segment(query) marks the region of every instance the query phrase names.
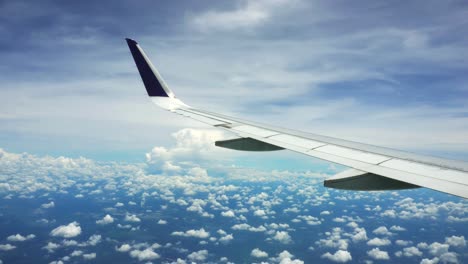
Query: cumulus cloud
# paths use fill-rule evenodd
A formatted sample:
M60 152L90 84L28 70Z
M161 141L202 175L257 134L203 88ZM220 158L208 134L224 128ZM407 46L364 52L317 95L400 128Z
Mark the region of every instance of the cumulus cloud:
M30 234L26 236L22 236L21 234L17 234L15 235L11 235L7 237L8 242L9 241L16 242L20 242L33 239L35 236L34 234Z
M0 244L0 250L3 251L7 251L12 250L16 248L17 247L10 244Z
M381 226L377 228L372 232L377 235L381 235L388 236L393 234L384 226Z
M400 226L392 225L394 226L391 226L390 230L393 231L406 231L406 229Z
M443 254L448 252L449 246L448 244L443 244L438 242L434 242L428 246L429 253L435 256L440 256Z
M254 213L255 216L259 216L261 217L266 215L266 214L265 210L259 209L257 210L255 210Z
M372 250L368 251L367 252L368 256L374 259L379 260L386 260L390 259L388 252L380 250L379 248L373 248Z
M420 263L421 264L438 264L439 262L439 258L436 257L431 259L426 258L422 259Z
M439 256L439 260L440 259L442 263L459 263L457 256L457 254L453 252L447 252Z
M448 245L456 247L465 247L466 245L466 241L464 237L465 236L452 236L450 237L446 237L445 240Z
M224 134L223 131L211 129L184 129L172 134L176 141L176 146L168 149L163 147L154 147L150 152L146 154L146 159L148 166L149 172L164 172L168 173L179 172L182 168L191 169L192 167L188 168L185 164L188 162L189 164L200 163L213 157L216 156L219 161L225 154L221 154L220 150L215 147L214 142L223 138ZM204 180L206 176L206 172L204 173L192 173L193 177L202 180ZM177 170L174 169L176 165Z
M273 240L279 241L279 242L284 244L288 244L292 242L292 240L288 232L286 231L276 231L275 235L273 236Z
M210 236L210 233L204 230L206 229L202 228L198 229L200 230L196 230L192 229L184 232L178 231L173 232L172 235L175 236L194 237L204 239L202 238L206 238Z
M319 225L321 224L321 220L320 222L319 218L308 215L301 215L299 216L298 217L298 218L304 220L309 225Z
M227 211L221 212L221 215L225 217L235 217L235 213L231 210L229 210Z
M48 244L42 248L45 249L50 253L54 252L56 249L60 248L60 245L52 242L48 242Z
M72 222L67 225L63 225L56 228L51 231L50 234L52 236L57 236L67 238L75 237L81 234L81 228L77 222Z
M251 256L257 258L264 258L268 257L268 253L259 249L260 248L256 248L251 251Z
M102 238L101 235L94 235L90 236L88 240L85 244L85 245L89 245L94 246L101 242Z
M163 225L167 224L167 221L162 219L161 218L158 222L159 225Z
M228 234L224 236L219 239L219 243L220 242L225 244L230 242L230 241L234 239L233 235L232 234Z
M386 246L391 244L391 241L389 239L383 238L385 239L378 238L374 238L370 240L366 243L370 246Z
M351 256L350 252L349 252L345 250L339 250L332 254L328 252L322 255L321 257L324 258L328 259L335 262L344 263L352 260L352 256Z
M332 220L335 222L342 223L347 221L343 218L341 217L337 217Z
M83 254L82 256L84 260L88 260L95 259L96 257L96 253L86 253L88 254Z
M403 248L403 256L409 257L418 256L422 256L423 253L416 247L412 246L412 247Z
M81 256L83 253L83 251L79 250L74 250L71 254L70 256L74 257Z
M96 221L97 224L104 225L109 224L114 222L114 218L108 214L106 215L101 219Z
M342 229L337 227L332 229L332 232L326 232L327 237L316 242L317 245L328 247L337 248L343 250L347 250L348 246L349 246L348 239L343 238L342 235L343 230Z
M128 244L122 244L120 247L116 248L116 251L122 252L126 252L130 251L132 247Z
M55 205L54 201L50 201L52 202L46 203L41 205L41 209L42 208L46 209L55 207Z
M138 250L136 249L131 251L130 254L131 257L136 258L140 261L144 261L157 259L161 256L157 253L152 250L154 249L148 248L143 250Z
M232 226L231 228L234 230L244 230L252 232L265 232L267 229L262 225L261 225L257 227L250 226L250 225L246 223L241 223L243 224L237 224Z
M141 219L136 216L135 214L131 215L130 214L126 214L124 221L131 222L141 222Z
M190 260L195 261L199 261L201 262L206 260L208 256L208 251L206 250L199 250L201 251L193 252L187 256Z
M364 241L368 239L366 230L363 228L356 227L354 230L354 234L351 237L351 238L353 241L354 242Z
M297 259L293 259L294 255L285 250L280 253L279 253L277 258L275 259L281 264L304 264L304 261Z
M396 239L395 244L401 246L406 246L412 244L412 243L411 241L401 240L397 240Z

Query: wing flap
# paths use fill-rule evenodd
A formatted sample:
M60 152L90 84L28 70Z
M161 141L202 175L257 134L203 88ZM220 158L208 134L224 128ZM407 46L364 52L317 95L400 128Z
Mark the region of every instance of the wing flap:
M283 142L288 144L293 145L307 149L313 149L324 146L327 144L325 143L316 141L303 138L295 136L284 134L278 134L280 135L275 135L270 137L271 139Z
M333 154L338 156L355 160L373 164L377 164L391 159L390 157L384 156L377 154L361 151L347 148L334 145L327 145L314 149L314 150L330 154Z
M446 169L429 165L417 163L409 161L398 159L393 159L382 163L380 166L393 169L406 171L412 173L429 176L433 178L442 178L445 180L462 184L466 182L467 174L462 172L449 169Z

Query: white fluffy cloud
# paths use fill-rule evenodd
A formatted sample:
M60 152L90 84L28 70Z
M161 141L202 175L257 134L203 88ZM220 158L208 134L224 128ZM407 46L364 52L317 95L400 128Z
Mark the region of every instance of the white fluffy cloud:
M407 246L413 243L411 241L401 240L396 240L395 243L396 245L403 246Z
M22 236L21 234L15 234L17 235L12 235L7 237L8 242L9 241L16 242L20 242L33 239L35 236L34 234L30 234L26 236Z
M349 240L342 237L342 235L343 229L337 227L332 229L332 232L326 232L327 237L316 242L317 245L328 247L337 248L343 250L347 250L347 249L349 245Z
M208 251L206 250L199 250L201 251L193 252L187 256L189 259L193 261L197 261L201 262L205 261L208 256Z
M377 228L372 232L377 235L381 235L388 236L393 234L384 226L381 226Z
M215 156L218 160L222 160L226 153L215 147L214 142L225 137L223 131L211 129L184 129L172 134L176 141L176 146L172 148L158 147L154 147L150 152L146 154L146 159L150 172L180 173L181 167L186 167L187 162L191 164L195 163L199 163L212 160ZM203 178L204 174L194 174L193 177L199 178ZM160 171L162 167L164 171Z
M386 246L391 244L391 241L389 239L383 238L385 239L378 238L374 238L370 240L366 243L370 246Z
M116 248L116 251L122 252L126 252L130 251L132 247L128 244L122 244L120 247Z
M367 252L368 256L374 259L379 260L386 260L390 259L388 252L380 250L379 248L373 248L372 250L368 251Z
M266 214L265 210L259 209L258 209L254 211L254 215L256 216L260 216L261 217L266 215Z
M412 247L403 248L403 255L407 257L420 256L422 256L423 253L416 247L412 246Z
M0 244L0 250L3 251L7 251L12 250L16 248L17 247L10 244Z
M447 241L445 242L451 246L458 247L465 247L466 245L466 241L464 237L465 236L452 236L450 237L446 237L445 241Z
M96 253L86 253L88 254L83 254L82 256L84 260L88 260L95 259L96 257Z
M275 259L281 264L303 264L305 263L301 260L297 259L293 259L294 256L290 253L287 251L285 250L280 253L279 253L277 258Z
M400 226L392 225L394 226L391 226L390 230L393 231L406 231L406 229Z
M54 201L50 201L52 202L46 203L41 205L41 209L42 208L46 209L55 207L55 205Z
M234 239L233 235L232 234L228 234L224 236L219 239L219 243L220 242L225 244L230 242L230 241Z
M267 229L262 225L261 225L257 227L250 226L250 225L246 223L241 223L243 224L237 224L232 226L231 228L234 230L244 230L252 232L265 232Z
M60 248L60 245L52 242L48 242L48 244L42 248L45 249L50 253L53 252L57 249Z
M280 243L287 244L291 243L292 241L291 237L287 231L276 231L275 235L273 236L273 240L279 241Z
M351 238L353 241L354 242L364 241L368 239L366 230L363 228L356 227L354 230L354 234L351 237Z
M210 236L210 233L204 230L206 229L202 228L198 230L196 230L192 229L184 232L178 231L173 232L172 235L175 236L194 237L204 239L202 238L206 238Z
M161 218L158 222L159 225L163 225L167 224L167 221L162 219Z
M257 258L264 258L268 257L268 253L259 249L260 248L256 248L251 251L251 256Z
M131 257L136 258L140 261L144 261L157 259L161 256L157 253L152 250L154 249L148 248L143 250L138 250L136 249L131 251L130 254Z
M350 252L349 252L345 250L339 250L332 254L328 252L322 255L322 258L325 258L335 262L344 263L352 260L352 256L351 256Z
M443 244L438 242L434 242L428 246L429 253L435 256L440 256L443 254L448 252L449 246L448 244Z
M126 214L124 221L131 222L141 222L141 219L136 216L135 214L131 215L130 214Z
M81 256L83 253L83 251L79 250L75 250L69 255L73 257Z
M420 263L421 264L438 264L439 262L439 258L436 257L431 259L426 258L422 259Z
M81 228L77 222L72 222L67 225L63 225L56 228L51 231L50 234L52 236L57 236L67 238L69 238L77 236L81 234Z
M90 236L88 240L85 244L85 245L89 245L94 246L98 244L102 241L102 239L101 235L93 235L91 236Z
M101 219L96 221L97 224L104 225L109 224L114 222L114 218L108 214L106 215Z
M229 211L221 212L221 214L222 216L227 217L235 217L235 213L231 210L227 210Z

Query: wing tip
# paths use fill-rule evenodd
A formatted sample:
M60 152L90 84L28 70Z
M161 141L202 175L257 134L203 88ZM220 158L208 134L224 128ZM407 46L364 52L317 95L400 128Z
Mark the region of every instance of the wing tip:
M135 45L139 43L134 40L130 38L125 38L126 42L129 44L134 44Z
M139 72L148 94L151 97L174 97L173 93L167 86L144 52L135 40L129 38L125 38L135 63Z

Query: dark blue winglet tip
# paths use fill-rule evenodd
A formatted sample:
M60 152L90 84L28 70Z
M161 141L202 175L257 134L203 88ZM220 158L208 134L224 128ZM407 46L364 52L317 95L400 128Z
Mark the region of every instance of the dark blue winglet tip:
M160 81L151 67L150 68L149 61L146 60L137 44L138 44L134 39L126 38L127 43L143 82L149 96L154 97L152 96L163 97L168 97L168 94L163 87L161 79Z
M128 44L133 44L134 45L139 44L134 40L129 38L125 38L125 40L126 40Z

